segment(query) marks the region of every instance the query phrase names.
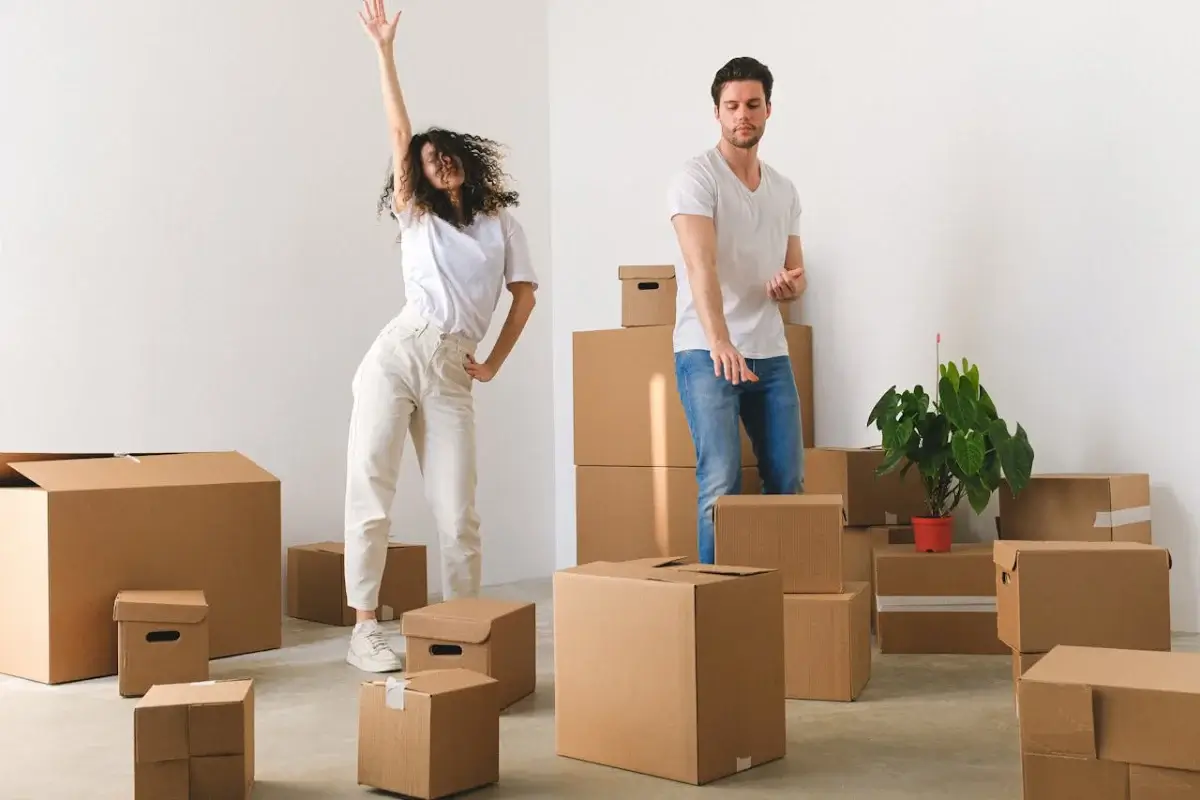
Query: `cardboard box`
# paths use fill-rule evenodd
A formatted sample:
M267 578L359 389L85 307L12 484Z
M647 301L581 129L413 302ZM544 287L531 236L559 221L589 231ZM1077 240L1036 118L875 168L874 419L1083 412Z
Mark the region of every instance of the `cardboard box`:
M347 604L344 565L344 542L323 542L289 547L287 553L287 604L289 617L338 626L354 626L357 613ZM428 604L426 546L389 542L377 609L377 619L384 622L398 619L408 611Z
M842 594L784 594L785 682L788 699L851 701L857 699L869 682L871 673L870 595L867 583L847 583Z
M637 466L696 467L695 450L676 385L673 346L673 328L669 326L576 332L573 336L574 453L575 466ZM803 442L814 443L812 347L812 328L806 325L784 325L801 403ZM743 429L742 440L742 466L755 466L756 460Z
M855 527L868 526L908 524L913 516L920 516L928 513L925 503L923 487L915 471L902 479L898 470L883 476L875 476L875 470L884 462L884 451L877 448L858 449L848 448L808 448L805 452L805 491L814 494L838 494L844 498L846 510L846 524Z
M358 736L358 784L408 797L435 800L496 783L499 779L499 716L498 681L465 668L408 673L404 678L390 677L385 680L368 682L361 685Z
M1170 556L1165 549L1150 545L1122 542L1083 542L997 541L994 546L994 582L996 586L999 636L1006 645L1021 653L1045 653L1060 644L1150 650L1169 650L1171 645L1170 599L1169 586Z
M644 558L682 556L691 561L698 560L698 489L695 468L639 467L576 467L576 563L596 561L624 561ZM742 494L759 494L762 486L755 468L744 468L742 472Z
M202 591L119 591L114 604L113 617L118 629L118 686L121 697L142 697L154 684L170 684L206 681L209 677L209 662L208 605Z
M1014 684L1026 672L1043 657L1046 653L1023 653L1016 651L1012 651L1012 661Z
M912 528L908 526L873 526L869 527L847 527L843 528L842 548L843 582L862 582L867 584L869 589L870 627L873 633L876 629L876 597L874 583L874 550L893 544L914 544Z
M843 588L842 569L843 506L841 496L804 494L800 495L732 495L719 498L714 508L715 560L717 564L779 569L784 593L841 593Z
M673 326L675 322L677 287L674 265L646 266L629 265L619 267L619 273L622 289L622 326L627 328L649 326Z
M894 545L875 551L875 568L878 645L881 653L1007 655L1011 651L997 636L996 596L991 543L956 544L949 553L919 553L910 545Z
M997 492L1000 502L998 529L1006 540L1111 541L1152 543L1150 486L1148 474L1057 474L1035 475L1016 498L1005 481Z
M594 563L559 571L554 576L555 693L556 753L562 756L697 785L703 784L785 757L786 736L782 582L777 571L683 563L672 559L648 559L619 563Z
M1030 668L1018 683L1021 747L1026 766L1026 798L1086 797L1155 798L1178 796L1196 797L1181 791L1200 787L1200 654L1192 653L1058 646ZM1115 793L1128 783L1128 794Z
M533 693L536 685L536 609L534 603L507 601L489 598L460 598L428 606L405 613L402 619L402 632L406 639L406 665L408 670L416 672L440 669L465 668L493 677L499 682L497 692L501 710Z
M117 626L112 623L113 602L119 590L171 590L185 587L204 591L209 607L210 655L214 658L279 648L282 636L281 513L280 481L239 453L188 453L184 454L117 457L60 456L52 460L19 460L21 456L0 456L8 466L0 475L0 673L52 684L117 674Z
M135 800L199 800L203 798L249 799L255 778L254 689L251 679L153 686L134 708L134 768Z

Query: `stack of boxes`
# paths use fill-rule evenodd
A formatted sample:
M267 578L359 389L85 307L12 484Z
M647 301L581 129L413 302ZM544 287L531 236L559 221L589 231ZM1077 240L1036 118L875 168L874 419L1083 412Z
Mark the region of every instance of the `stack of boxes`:
M673 345L676 285L673 266L621 267L623 328L577 332L573 336L574 442L576 473L577 563L677 556L697 559L697 497L695 452L675 380ZM812 329L808 326L785 323L789 351L801 401L804 442L813 442ZM757 494L760 486L748 437L742 432L742 493Z

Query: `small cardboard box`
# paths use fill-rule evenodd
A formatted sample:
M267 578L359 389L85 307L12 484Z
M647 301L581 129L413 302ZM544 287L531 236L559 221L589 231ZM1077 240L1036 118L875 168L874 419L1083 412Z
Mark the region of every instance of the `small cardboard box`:
M696 467L695 449L675 379L673 332L671 325L574 332L572 357L574 460L576 466L631 466ZM784 331L801 407L801 427L805 444L814 442L813 348L811 326L784 324ZM741 435L742 466L755 466L756 460L744 428Z
M913 532L911 526L873 526L869 527L845 527L843 531L842 548L843 582L863 582L868 584L870 596L870 626L873 633L876 629L876 598L874 582L874 551L892 544L914 544Z
M173 684L206 681L209 677L209 663L208 606L203 591L149 591L127 590L118 593L114 603L113 617L118 627L118 687L123 697L142 697L154 684Z
M624 561L646 558L681 556L693 561L698 561L698 487L695 468L655 467L576 467L576 564L597 561ZM762 488L755 468L742 468L742 494L758 494Z
M368 682L361 685L358 734L358 784L408 797L435 800L496 783L499 779L499 714L498 681L465 668L407 673L405 677Z
M955 544L948 553L919 553L910 545L893 545L875 551L875 572L878 645L881 653L1007 655L1011 651L997 636L996 592L991 543Z
M254 692L252 680L230 680L153 686L134 708L134 768L135 800L199 800L203 798L226 798L241 800L250 797L255 777Z
M287 555L287 603L289 617L338 626L354 626L356 618L355 610L349 607L346 597L344 557L344 542L324 542L289 547ZM398 619L408 611L428 604L426 546L389 542L379 596L377 619L384 622Z
M566 757L696 785L704 784L784 757L787 746L783 630L783 591L778 571L684 563L678 559L650 559L618 563L598 562L560 571L554 575L555 699L556 753Z
M1150 484L1148 473L1129 474L1050 474L1033 476L1016 498L1005 481L998 491L999 499L998 531L1005 540L1085 541L1124 541L1152 544Z
M714 508L715 561L722 565L757 567L779 570L784 593L840 593L843 588L842 570L843 508L842 497L835 495L802 494L798 495L729 495L719 498Z
M1023 757L1056 757L1056 761L1042 760L1037 772L1026 769L1026 798L1096 797L1145 798L1198 796L1194 794L1138 793L1133 786L1175 785L1175 789L1200 788L1200 680L1200 654L1195 653L1058 646L1029 669L1018 682L1020 740ZM1127 780L1129 794L1104 793L1101 787L1122 786Z
M1171 557L1165 548L1130 542L997 541L994 546L995 582L998 605L998 630L1000 638L1012 649L1022 653L1046 653L1057 645L1072 645L1150 650L1171 650L1171 618L1169 580Z
M619 267L619 277L622 287L622 326L627 328L649 326L673 326L675 321L677 285L674 266L646 266L630 265Z
M868 584L859 582L846 584L844 592L839 594L784 594L785 681L787 698L792 699L840 701L852 701L858 698L870 680L871 670L870 597Z
M508 601L489 598L462 598L427 606L405 613L402 619L402 632L406 639L406 658L408 670L417 672L438 669L465 668L490 676L499 682L497 693L501 710L534 692L536 685L536 608L533 603Z
M884 462L884 450L877 448L840 448L819 447L805 449L805 492L815 494L842 495L846 509L846 525L854 527L909 524L912 517L927 514L922 484L915 470L902 479L899 470L877 478L874 471Z
M238 452L209 452L127 456L0 454L0 660L0 672L50 684L117 675L117 626L112 623L113 601L119 591L130 588L153 590L186 587L205 591L212 659L278 648L282 641L281 485L278 479Z

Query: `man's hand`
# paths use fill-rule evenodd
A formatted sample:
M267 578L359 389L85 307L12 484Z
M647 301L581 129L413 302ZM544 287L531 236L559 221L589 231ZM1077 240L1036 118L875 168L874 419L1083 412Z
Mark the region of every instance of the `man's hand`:
M804 276L804 268L802 266L793 270L783 269L769 280L767 284L767 290L770 297L777 302L792 302L801 295L800 283Z
M360 20L368 35L378 46L391 45L394 40L398 22L401 12L397 12L389 22L384 5L384 0L363 0L364 10L359 12Z
M758 378L749 368L742 356L732 344L727 342L721 342L711 348L710 352L714 365L714 374L718 377L724 377L735 385L745 382L757 382Z
M472 356L468 355L465 364L465 369L472 379L482 382L489 382L495 377L497 370L486 362L477 362Z

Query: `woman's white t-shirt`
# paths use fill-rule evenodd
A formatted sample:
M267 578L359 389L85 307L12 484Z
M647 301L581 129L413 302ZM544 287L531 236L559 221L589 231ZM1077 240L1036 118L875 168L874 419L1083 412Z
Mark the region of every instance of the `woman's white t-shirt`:
M494 215L479 214L469 227L460 229L431 212L415 214L410 203L397 213L401 234L401 254L406 303L414 306L426 319L444 332L463 336L477 344L486 334L505 285L517 282L537 283L524 228L505 208Z

